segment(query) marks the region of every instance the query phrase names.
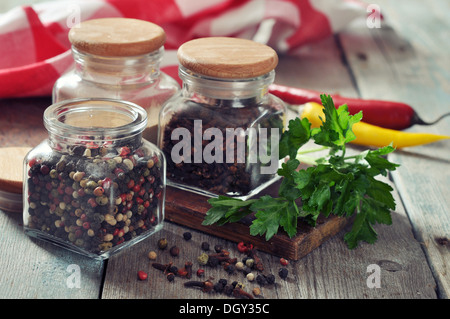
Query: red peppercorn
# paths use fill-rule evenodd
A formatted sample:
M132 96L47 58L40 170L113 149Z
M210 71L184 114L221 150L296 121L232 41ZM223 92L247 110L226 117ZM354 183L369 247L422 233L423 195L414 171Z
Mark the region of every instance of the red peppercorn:
M289 261L284 258L280 258L280 264L284 266L287 266L289 263Z
M70 195L73 193L73 188L70 186L66 186L64 190L65 194Z
M114 171L114 173L117 177L120 173L124 173L123 169L119 168L115 168Z
M135 186L131 189L136 193L138 193L140 191L141 187L138 183L137 185L133 185Z
M90 227L90 223L88 222L84 222L82 226L83 226L84 229L89 229Z
M46 165L42 165L40 169L40 170L43 175L47 175L50 171L50 168Z
M130 179L130 180L127 185L128 188L131 189L135 186L135 183L133 179Z
M32 167L37 163L37 159L36 158L32 158L31 160L30 158L29 165L31 167Z
M252 249L253 249L253 245L251 244L246 244L243 242L239 242L237 246L238 251L242 253L245 253Z
M128 147L124 146L125 147L122 147L120 151L119 156L123 157L129 154L130 153L130 149Z
M86 144L86 148L91 149L97 149L98 147L99 146L94 143L96 142L89 142L87 143Z
M85 192L83 188L79 188L77 192L79 194L77 195L81 197L85 195Z
M95 198L91 197L92 198L89 198L88 202L92 208L96 207L97 205Z
M204 271L205 273L204 269L198 269L197 272L197 276L199 277L203 277L204 275Z
M93 192L94 195L98 197L102 196L104 194L104 190L103 187L98 186L98 187L95 188Z
M142 281L147 279L148 278L148 274L146 272L142 271L138 271L138 276L139 280L143 280Z

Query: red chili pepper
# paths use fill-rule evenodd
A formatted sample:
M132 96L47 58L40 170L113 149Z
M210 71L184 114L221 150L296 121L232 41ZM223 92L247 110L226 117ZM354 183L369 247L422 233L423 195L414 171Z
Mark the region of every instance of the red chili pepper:
M416 124L425 125L431 125L437 121L430 123L424 122L410 105L399 102L363 99L343 97L337 94L331 94L336 107L338 107L343 104L347 104L349 113L352 115L362 111L363 113L363 121L378 126L392 129L401 130ZM321 103L320 95L321 93L317 91L298 88L275 84L269 85L269 93L273 94L281 99L285 102L291 104L304 104L308 102L312 102Z

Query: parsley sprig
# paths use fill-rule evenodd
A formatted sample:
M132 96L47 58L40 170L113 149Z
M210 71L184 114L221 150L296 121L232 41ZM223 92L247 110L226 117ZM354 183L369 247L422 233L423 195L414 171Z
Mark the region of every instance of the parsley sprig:
M280 159L290 156L277 172L283 178L278 191L278 197L266 195L256 199L243 200L224 196L208 199L211 206L206 215L202 225L220 224L237 222L247 215L255 213L250 229L250 235L265 235L266 240L272 238L281 228L291 237L296 236L298 218L302 219L314 226L320 213L327 217L331 214L349 218L355 215L351 230L345 235L344 239L350 249L355 248L361 240L373 244L377 239L377 234L373 227L377 223L390 225L392 221L390 212L395 209L395 201L391 193L393 189L387 184L375 178L380 175L386 176L389 171L395 170L398 165L388 161L385 156L395 150L390 146L374 150L367 150L357 155L345 156L346 144L356 139L351 126L362 119L362 112L351 116L348 111L347 105L343 105L336 109L331 96L321 95L325 118L320 128L311 128L311 124L306 118L302 119L297 118L289 122L287 129L280 138L279 151ZM329 149L328 156L313 160L314 165L305 169L298 170L300 154L299 149L311 139L323 149Z

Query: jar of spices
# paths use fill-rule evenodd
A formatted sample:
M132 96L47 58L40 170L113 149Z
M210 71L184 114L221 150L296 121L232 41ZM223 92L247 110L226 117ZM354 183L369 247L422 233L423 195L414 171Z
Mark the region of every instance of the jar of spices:
M141 137L147 123L147 114L144 109L133 103L110 99L73 99L53 104L44 111L44 124L49 134L48 138L30 151L25 158L24 164L23 221L25 231L28 235L46 240L87 256L103 259L149 236L162 228L164 217L164 211L166 167L164 154L156 146Z
M278 62L277 54L273 49L265 45L244 39L224 37L210 37L197 39L185 43L178 49L179 75L183 82L182 90L164 105L160 115L160 124L158 142L167 159L167 176L169 185L213 197L224 195L245 199L257 193L278 179L277 171L280 161L278 155L278 142L284 127L286 107L282 101L268 93L268 86L274 81L274 70Z
M158 115L162 104L179 90L179 85L173 78L160 71L160 64L164 53L165 31L157 25L146 21L126 18L103 18L84 21L72 28L69 33L69 39L72 45L72 54L75 62L74 68L61 76L56 82L53 89L53 103L72 98L109 98L130 101L143 107L148 112L148 124L143 136L149 141L156 144L158 121Z

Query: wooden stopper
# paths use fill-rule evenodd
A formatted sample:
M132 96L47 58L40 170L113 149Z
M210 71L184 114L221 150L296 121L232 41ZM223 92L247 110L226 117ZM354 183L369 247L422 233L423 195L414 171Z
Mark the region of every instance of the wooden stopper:
M251 78L263 75L273 70L278 65L278 58L277 54L273 49L266 45L249 40L237 38L225 37L207 37L189 41L180 46L177 54L180 64L186 68L198 74L211 77L231 79L240 79Z
M31 149L30 147L7 147L3 148L0 148L0 191L22 194L23 178L23 165L24 159L26 155Z
M165 33L163 29L157 25L143 20L124 18L103 18L84 21L72 28L69 32L69 39L73 46L78 50L86 53L103 56L136 56L150 53L157 50L164 45L165 39Z

